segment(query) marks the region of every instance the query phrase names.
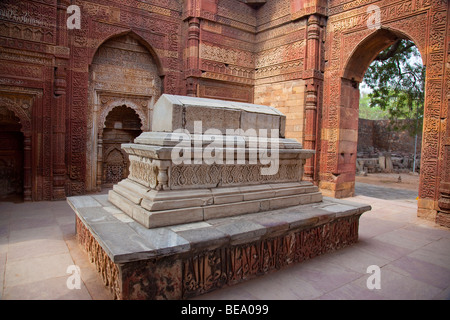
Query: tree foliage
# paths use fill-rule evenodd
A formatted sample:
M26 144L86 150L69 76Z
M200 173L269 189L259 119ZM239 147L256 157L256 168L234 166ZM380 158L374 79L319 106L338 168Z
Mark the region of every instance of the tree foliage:
M363 81L365 85L370 89L369 98L370 99L369 106L372 108L378 108L384 111L388 111L388 116L391 121L392 129L397 130L406 130L412 135L421 132L423 120L424 95L425 75L425 68L422 64L420 54L414 43L408 40L401 39L377 55L365 74Z
M379 107L371 107L369 106L370 100L368 93L364 92L360 95L359 106L359 117L363 119L374 120L385 120L389 119L389 113L386 111L381 110Z

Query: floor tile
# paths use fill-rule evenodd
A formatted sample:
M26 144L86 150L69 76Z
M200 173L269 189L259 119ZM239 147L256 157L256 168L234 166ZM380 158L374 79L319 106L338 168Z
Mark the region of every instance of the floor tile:
M419 236L417 232L414 234L410 231L402 229L399 229L376 236L374 239L405 248L415 250L426 245L431 243L433 241L425 237Z
M68 253L68 249L63 239L40 239L38 240L32 240L14 243L9 245L8 258L8 262L24 259L28 259L33 258L58 254Z
M379 289L374 289L376 294L380 295L387 299L394 300L425 300L432 299L443 291L436 287L403 275L391 270L387 267L381 268L380 278L381 288ZM362 277L353 282L354 285L357 285L361 288L367 288L367 281L372 274L367 274L367 277Z
M387 222L384 220L377 218L365 218L361 217L359 228L359 238L372 238L378 235L392 231L396 230L405 226L405 223L395 222Z
M397 259L408 254L414 250L395 245L387 242L374 239L360 239L357 244L355 244L356 247L367 252L382 258L392 261Z
M378 289L373 289L363 288L357 285L350 283L338 288L323 295L318 298L318 300L383 300L387 298L377 293Z
M25 229L18 228L20 229L11 230L9 237L10 244L18 243L26 241L30 241L47 239L52 240L63 240L63 235L59 226L55 225L40 227Z
M360 277L361 273L352 270L334 263L326 259L324 254L324 256L314 258L310 262L312 263L302 263L292 266L291 271L290 270L292 277L295 277L307 282L315 289L324 293L333 290L354 280Z
M67 277L57 277L14 286L5 288L4 297L5 300L93 300L86 287L81 281L80 285L80 289L69 289L67 285Z
M367 268L372 265L376 265L381 267L387 264L389 260L359 248L355 244L355 246L348 247L329 254L330 255L326 257L328 261L357 272L363 274L367 272Z
M25 284L52 278L55 277L69 276L66 272L68 266L73 265L74 263L69 253L64 253L55 255L38 257L34 258L11 261L6 264L4 287L8 288L13 286Z
M411 256L406 256L401 258L394 261L388 266L384 269L392 270L398 273L408 277L425 283L441 289L443 290L447 288L450 282L450 269L425 261L415 258Z
M445 250L444 249L443 247L442 250L430 250L430 247L424 247L411 253L407 256L411 257L440 266L444 268L450 269L450 256L441 252ZM446 249L450 249L447 246Z

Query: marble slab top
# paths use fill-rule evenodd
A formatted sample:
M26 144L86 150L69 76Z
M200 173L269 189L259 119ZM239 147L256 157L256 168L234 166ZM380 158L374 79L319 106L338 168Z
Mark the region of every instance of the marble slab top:
M213 249L221 246L234 245L256 241L263 238L268 238L300 228L308 228L327 223L338 218L361 214L372 209L370 206L343 200L325 197L322 202L251 214L226 218L214 219L200 222L148 229L136 222L108 201L108 195L104 194L69 197L67 200L77 216L86 226L114 263L124 263L161 257L170 255L181 254L197 250Z
M163 94L154 105L152 119L152 132L174 132L178 130L185 132L202 134L204 133L224 135L232 130L239 135L252 136L259 135L257 136L285 137L285 130L286 116L275 108L268 106L237 102L204 98L180 96L175 95Z

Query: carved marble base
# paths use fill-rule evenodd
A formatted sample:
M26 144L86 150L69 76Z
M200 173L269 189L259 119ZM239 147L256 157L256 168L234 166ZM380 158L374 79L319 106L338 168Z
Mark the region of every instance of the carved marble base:
M149 229L136 222L110 203L105 195L92 195L67 198L76 214L77 236L79 242L95 265L106 287L110 289L115 299L185 299L241 282L352 244L357 241L359 218L363 212L370 210L370 206L325 197L321 203L295 206L289 208L236 216L229 218L212 219L200 222Z
M171 190L164 191L148 190L130 180L126 179L117 184L109 193L109 200L128 215L147 228L152 228L184 223L195 222L244 214L254 213L288 207L303 204L314 203L322 201L322 195L316 186L309 182L304 181L289 183L265 184L250 186L205 189Z

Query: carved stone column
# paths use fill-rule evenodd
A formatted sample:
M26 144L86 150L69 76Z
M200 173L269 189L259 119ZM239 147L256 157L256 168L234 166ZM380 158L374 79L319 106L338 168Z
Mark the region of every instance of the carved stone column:
M306 160L305 168L305 179L312 181L318 181L318 150L319 143L317 143L318 135L318 92L323 82L323 77L320 72L321 66L321 40L322 28L320 24L320 16L312 15L308 18L307 37L307 44L305 70L305 74L304 79L306 83L305 119L305 124L304 145L305 149L316 150L316 154L311 158Z
M52 198L55 200L65 198L65 181L66 177L65 150L65 120L66 98L66 72L65 67L62 63L55 68L54 81L54 103L55 111L54 109L53 141L54 150L53 155L53 194Z
M447 140L444 149L444 159L443 164L444 168L442 169L443 175L441 178L440 186L439 190L440 194L438 204L439 209L437 213L436 219L436 223L446 227L450 227L450 169L449 165L450 157L450 140L447 135Z
M197 96L197 91L198 77L200 76L199 63L199 54L200 32L200 22L198 18L194 17L188 19L188 39L187 62L186 82L187 88L187 96Z
M54 109L52 119L52 124L53 130L52 135L53 147L53 162L52 167L53 175L53 189L52 200L65 199L66 195L65 184L66 186L66 175L67 171L65 157L66 143L65 139L66 131L66 85L67 71L66 67L68 63L68 54L65 50L68 44L67 32L66 31L67 8L70 4L70 1L64 0L57 1L57 44L59 49L55 55L55 66L53 78L53 97L52 106Z
M25 133L24 134L24 180L23 185L24 191L24 201L31 201L32 199L32 162L31 158L32 147L31 149L32 143L32 134L31 132L27 132Z
M103 179L103 132L102 130L98 133L97 148L97 174L96 185L97 191L101 191L101 187Z

